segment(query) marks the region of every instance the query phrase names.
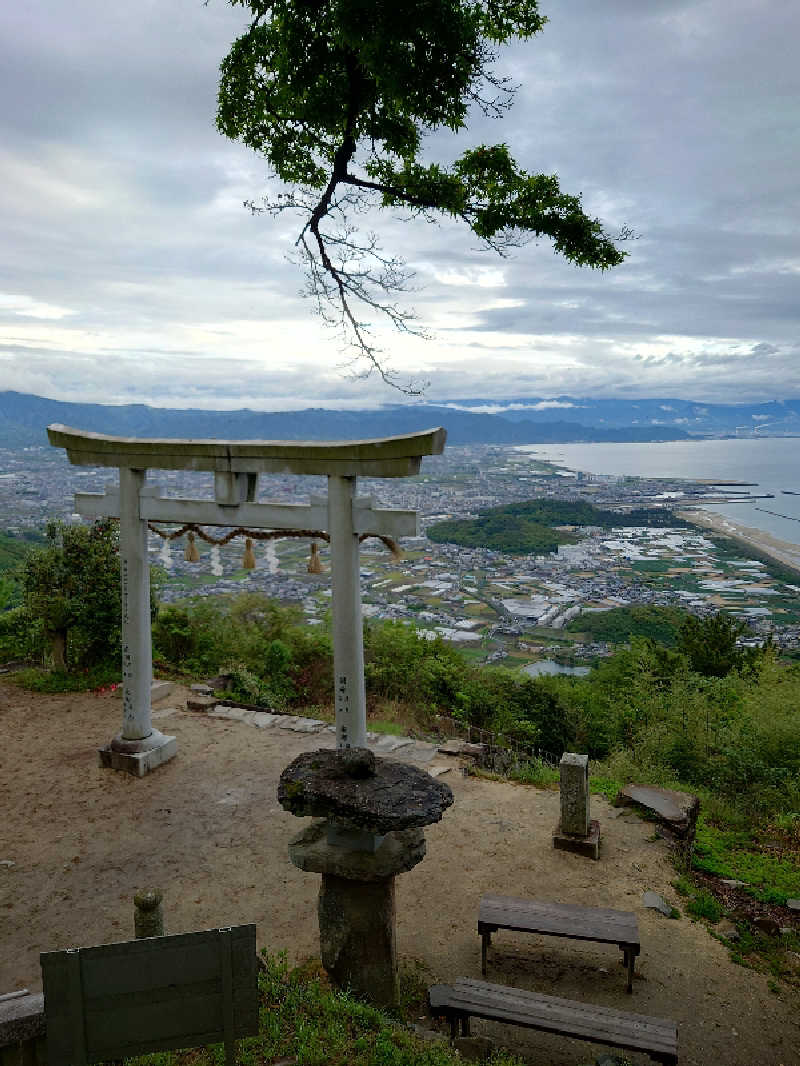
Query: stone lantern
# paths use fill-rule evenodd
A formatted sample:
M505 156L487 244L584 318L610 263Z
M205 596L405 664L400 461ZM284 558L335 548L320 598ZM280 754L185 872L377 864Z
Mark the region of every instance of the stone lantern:
M281 773L277 800L294 815L316 818L290 841L289 858L298 868L322 874L318 908L322 964L333 981L380 1006L391 1006L397 1002L395 923L395 876L416 866L425 856L424 826L437 822L454 800L450 788L414 766L379 758L367 749L324 750L301 754Z

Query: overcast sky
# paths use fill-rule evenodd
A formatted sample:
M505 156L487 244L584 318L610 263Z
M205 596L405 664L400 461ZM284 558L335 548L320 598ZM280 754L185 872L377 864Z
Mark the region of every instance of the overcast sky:
M378 334L396 372L429 382L426 400L575 396L672 396L711 402L800 396L800 136L800 4L791 0L542 0L550 22L540 36L502 51L496 68L522 84L513 111L499 123L477 116L465 134L432 137L428 157L448 163L469 144L507 142L521 167L559 175L563 190L583 194L586 209L613 230L626 223L639 234L624 265L604 274L568 266L542 240L501 261L453 223L434 226L380 214L371 220L385 247L402 254L417 273L417 291L406 300L433 335L428 341ZM79 0L28 0L0 5L0 387L68 400L184 407L287 409L310 406L371 406L401 399L377 379L352 380L339 344L300 295L302 272L286 259L297 231L297 220L253 217L241 204L271 187L264 160L215 132L218 65L245 23L244 12L219 0L139 0L137 4Z

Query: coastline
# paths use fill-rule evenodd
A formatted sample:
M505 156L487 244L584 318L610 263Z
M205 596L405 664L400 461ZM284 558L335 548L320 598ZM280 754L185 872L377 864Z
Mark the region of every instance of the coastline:
M775 537L763 530L734 522L726 516L700 508L675 512L676 516L681 518L699 528L707 530L740 542L744 546L755 549L777 562L791 569L800 575L800 546L787 542Z

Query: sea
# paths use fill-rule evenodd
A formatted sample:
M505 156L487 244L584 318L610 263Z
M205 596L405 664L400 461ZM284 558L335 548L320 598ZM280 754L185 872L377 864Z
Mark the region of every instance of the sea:
M746 490L754 495L773 494L774 498L719 504L703 504L704 508L721 513L737 524L757 528L791 544L800 545L800 438L761 437L648 443L585 443L524 446L518 449L538 459L552 461L570 470L600 475L623 475L672 479L737 481L751 483Z

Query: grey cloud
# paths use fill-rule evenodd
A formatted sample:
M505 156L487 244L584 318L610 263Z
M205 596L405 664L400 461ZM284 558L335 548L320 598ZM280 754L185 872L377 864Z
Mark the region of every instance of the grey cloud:
M754 5L750 0L610 0L602 5L578 0L553 8L543 34L500 53L496 66L522 83L514 110L497 125L478 115L457 138L441 132L427 139L429 155L448 161L467 144L506 141L526 169L558 173L564 190L584 193L586 207L613 228L627 222L641 234L623 267L604 276L575 268L556 258L545 240L503 261L476 249L477 240L448 221L437 227L374 213L364 221L420 269L420 290L400 300L440 324L427 356L398 347L397 365L431 378L431 398L465 395L534 395L580 392L734 398L800 394L798 370L797 117L800 77L793 52L800 28L800 9L791 4ZM312 308L298 296L303 276L284 259L296 234L296 220L252 218L240 203L263 192L267 175L262 160L219 137L213 126L218 64L246 17L220 0L109 6L95 0L34 0L0 9L0 89L7 104L0 116L0 217L6 254L0 258L0 293L14 293L75 311L61 326L76 331L74 345L38 329L0 350L5 382L55 396L59 390L234 407L251 394L269 402L374 403L398 398L375 383L342 378L335 337L308 326ZM268 352L288 321L304 335L291 354L295 366L255 370L237 338L238 322L260 323ZM505 285L460 287L435 280L445 274L490 267L502 269ZM550 335L563 343L548 366L520 373L520 343L539 349ZM220 341L217 364L189 342L185 331L201 327ZM100 333L115 355L87 351L78 331ZM647 345L660 336L676 337L672 352L654 357ZM17 327L24 321L0 305L0 328ZM452 371L453 345L466 357ZM748 358L719 353L725 343Z

